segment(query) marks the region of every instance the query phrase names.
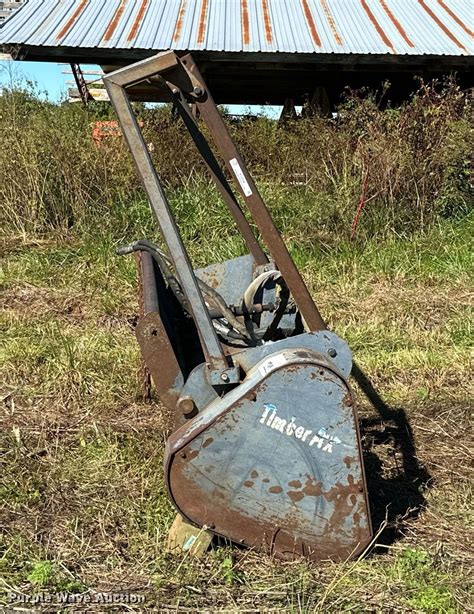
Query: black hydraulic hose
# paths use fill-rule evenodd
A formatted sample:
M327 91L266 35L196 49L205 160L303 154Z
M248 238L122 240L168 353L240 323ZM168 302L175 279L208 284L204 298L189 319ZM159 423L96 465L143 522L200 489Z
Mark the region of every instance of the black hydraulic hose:
M137 241L126 246L120 247L115 250L118 255L124 255L129 254L135 251L146 251L150 253L156 262L162 273L166 281L172 290L177 299L186 312L190 314L190 309L189 304L180 286L168 265L168 260L165 254L150 242L145 240L141 241Z
M126 246L117 248L116 253L119 255L125 255L139 250L148 251L153 256L173 292L185 310L190 313L189 304L178 282L172 272L169 266L170 260L164 253L151 242L147 240L139 240ZM245 340L251 341L248 333L244 325L242 325L227 305L224 299L218 292L203 281L197 277L198 284L203 294L208 295L222 313L222 317L226 319L229 323L242 337Z
M238 320L231 310L230 310L222 296L214 289L198 278L198 284L204 294L209 295L214 302L221 310L223 315L232 327L247 339L249 338L246 328Z

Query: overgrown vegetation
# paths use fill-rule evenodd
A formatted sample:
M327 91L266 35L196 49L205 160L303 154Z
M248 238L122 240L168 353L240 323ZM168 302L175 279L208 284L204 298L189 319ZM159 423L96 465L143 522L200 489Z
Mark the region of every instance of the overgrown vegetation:
M443 84L423 84L411 100L398 108L382 105L383 95L354 93L340 106L336 119L314 118L287 123L283 127L271 119L229 121L232 134L256 178L280 227L290 233L300 245L311 245L323 237L349 236L358 207L363 211L356 233L361 238L428 229L438 218L465 215L472 207L472 187L469 183L470 158L473 146L469 120L470 110L469 100L451 80ZM4 229L18 233L88 231L97 224L113 233L149 231L151 225L142 208L145 199L121 138L105 138L99 148L90 137L94 120L110 116L110 109L97 108L87 113L80 105L58 105L39 101L31 91L8 90L0 98L0 128L3 142L0 152L0 194ZM212 212L223 219L218 233L229 226L184 126L173 120L169 108L146 109L142 106L138 110L161 176L171 191L171 198L186 206L177 208L183 220L193 219L198 206L206 225Z
M252 552L220 546L199 560L165 554L166 535L174 514L165 491L161 466L168 425L159 405L142 401L138 350L133 333L137 310L135 262L114 255L115 244L158 234L121 139L106 139L100 148L91 141L91 122L108 117L101 108L87 114L80 107L39 102L30 92L6 92L0 99L0 193L3 231L2 314L2 447L0 569L5 604L10 590L26 594L48 592L129 591L146 596L146 608L242 611L337 612L341 611L472 612L472 442L471 417L472 203L468 178L470 147L468 105L453 83L425 86L400 109L382 108L376 96L349 97L336 120L316 118L281 127L269 120L228 122L325 317L351 345L357 361L385 401L375 407L358 391L361 427L375 528L386 525L369 557L340 564L283 563ZM179 124L172 123L167 109L139 110L195 263L200 264L239 255L243 247ZM351 227L366 183L365 202L353 240Z

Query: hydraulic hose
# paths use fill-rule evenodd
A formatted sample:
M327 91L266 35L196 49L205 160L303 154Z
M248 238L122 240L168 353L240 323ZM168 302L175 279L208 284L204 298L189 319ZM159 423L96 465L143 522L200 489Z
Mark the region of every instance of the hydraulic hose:
M179 283L170 268L171 260L166 254L151 242L147 240L138 240L128 245L117 248L116 252L119 256L129 254L135 251L148 251L154 258L163 274L165 279L183 308L190 314L190 309L188 301L183 292ZM235 329L243 340L252 341L244 325L242 325L230 309L221 295L202 280L197 278L198 285L203 294L209 298L222 313L222 317L226 319L230 326Z

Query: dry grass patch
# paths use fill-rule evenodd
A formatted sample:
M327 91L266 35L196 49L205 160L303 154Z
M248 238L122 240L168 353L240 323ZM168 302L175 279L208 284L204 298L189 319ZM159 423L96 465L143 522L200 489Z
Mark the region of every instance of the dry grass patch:
M148 606L175 610L320 612L337 611L461 612L470 609L469 582L473 561L470 545L472 520L469 328L466 318L471 300L463 273L454 277L425 275L390 278L370 261L358 276L344 253L315 270L313 282L325 313L355 351L357 360L380 396L374 406L361 391L357 392L364 450L375 527L386 525L369 558L337 565L329 562L316 566L303 561L286 563L252 552L219 544L200 561L164 553L166 534L174 513L164 490L162 456L169 418L159 405L141 403L138 351L133 335L136 307L133 262L112 257L102 242L95 246L72 244L30 246L7 254L3 298L4 314L2 447L1 570L4 591L130 591L146 595Z

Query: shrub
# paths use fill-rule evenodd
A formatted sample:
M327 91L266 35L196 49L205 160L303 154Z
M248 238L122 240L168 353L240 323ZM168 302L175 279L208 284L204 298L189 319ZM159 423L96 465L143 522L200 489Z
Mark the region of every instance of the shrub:
M299 245L312 244L321 236L328 243L343 235L361 238L426 229L442 216L460 216L472 209L472 186L469 181L472 140L469 121L470 99L451 79L443 83L421 84L412 98L396 108L383 101L385 93L349 92L333 118L313 117L282 124L265 117L236 120L226 116L227 124L271 208L279 228ZM147 233L153 226L146 208L146 200L123 141L116 137L106 138L98 148L90 136L95 120L113 117L110 107L94 105L85 111L80 105L41 102L33 89L9 89L0 96L0 130L3 138L0 153L0 199L2 203L2 226L5 233L41 234L55 232L96 232L98 227L119 236ZM192 226L197 197L201 201L199 225L205 225L216 212L214 206L205 207L216 199L205 169L183 124L174 121L169 108L136 105L147 141L162 180L179 207L181 223Z

